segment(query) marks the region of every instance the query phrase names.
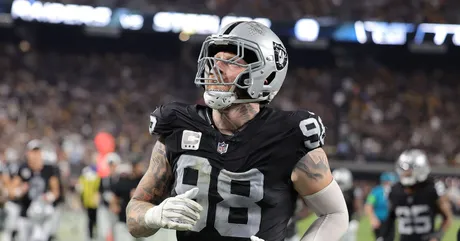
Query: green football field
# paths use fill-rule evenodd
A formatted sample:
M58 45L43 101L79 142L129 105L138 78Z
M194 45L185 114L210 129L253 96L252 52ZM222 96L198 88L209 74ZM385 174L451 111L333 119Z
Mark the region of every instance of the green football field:
M360 224L358 232L358 240L356 241L370 241L375 240L374 237L370 223L367 218L363 218L360 222ZM443 239L443 241L456 241L456 235L457 231L460 227L460 219L456 218L454 222L450 229L446 234ZM304 233L305 231L314 220L316 216L312 215L311 216L299 222L298 223L299 233Z
M58 241L86 241L86 222L86 218L83 212L70 212L68 211L63 214L60 224L61 224L58 234ZM358 234L358 241L370 241L375 240L371 229L370 224L366 218L363 218L360 223ZM460 226L460 219L457 218L448 233L444 237L443 241L456 241L456 233ZM312 214L311 216L299 222L298 223L299 230L299 234L303 234L316 217ZM146 240L148 241L158 241L153 237ZM163 241L169 241L167 240L160 240Z

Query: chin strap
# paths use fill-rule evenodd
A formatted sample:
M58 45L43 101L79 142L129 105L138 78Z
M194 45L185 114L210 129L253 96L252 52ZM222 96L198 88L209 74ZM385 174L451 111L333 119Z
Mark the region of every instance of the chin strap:
M203 95L203 97L205 102L210 108L220 110L218 109L223 109L228 107L235 102L236 99L236 95L232 92L209 91L205 91Z
M238 103L236 104L245 103L251 103L262 102L268 100L268 95L267 97L256 99L237 99L232 103Z
M211 107L210 108L218 110L227 108L231 106L233 104L254 103L261 102L268 100L269 96L263 97L264 98L252 99L238 99L235 93L233 92L208 91L205 91L203 95L204 100L207 106Z

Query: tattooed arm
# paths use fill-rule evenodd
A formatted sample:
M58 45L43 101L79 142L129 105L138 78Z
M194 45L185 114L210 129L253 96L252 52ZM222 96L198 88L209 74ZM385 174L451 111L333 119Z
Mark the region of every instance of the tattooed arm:
M309 152L297 163L293 172L291 176L294 186L298 193L302 196L310 195L315 193L321 190L330 184L332 180L332 176L328 162L327 156L322 148L318 148Z
M166 198L171 184L172 176L171 168L166 156L165 145L159 141L157 141L153 149L149 167L137 187L132 198L128 204L126 210L128 228L131 235L137 238L150 236L156 233L159 230L150 228L146 225L144 215L149 209L158 204Z
M327 156L322 148L317 148L307 153L297 164L291 176L296 191L300 194L307 205L318 217L316 221L311 225L300 241L338 241L346 231L348 227L349 220L347 208L343 195L338 185L333 179L329 166Z

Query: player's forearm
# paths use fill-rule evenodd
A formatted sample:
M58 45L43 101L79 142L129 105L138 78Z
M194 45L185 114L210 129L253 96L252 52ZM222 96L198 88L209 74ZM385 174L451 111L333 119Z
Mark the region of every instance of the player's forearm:
M364 208L364 210L367 216L372 219L377 219L377 215L376 217L374 210L372 206L368 204L366 204Z
M453 220L453 216L451 207L450 202L446 196L444 196L440 198L439 203L439 208L441 212L443 219L443 221L441 227L441 231L445 232L449 229L451 225Z
M441 231L446 232L448 231L452 224L452 220L453 221L451 217L445 217L443 220L442 224L441 225Z
M145 219L145 214L148 210L154 206L153 204L147 202L141 201L135 199L131 199L126 208L127 222L128 229L131 235L136 238L144 237L148 237L156 233L159 229L153 229L147 226Z
M145 216L148 210L163 201L169 192L172 176L171 168L166 157L165 146L161 142L157 141L152 152L149 168L142 178L133 194L133 196L126 208L127 222L128 229L132 236L137 237L147 237L154 234L159 230L146 225Z
M363 208L363 204L362 201L358 200L355 200L354 204L355 212L353 215L354 216L353 218L357 220L358 220L362 217L363 213L362 206Z
M58 199L61 194L60 195L59 181L57 177L54 176L50 178L49 183L50 189L45 195L46 200L50 201L48 202L53 202L57 199Z

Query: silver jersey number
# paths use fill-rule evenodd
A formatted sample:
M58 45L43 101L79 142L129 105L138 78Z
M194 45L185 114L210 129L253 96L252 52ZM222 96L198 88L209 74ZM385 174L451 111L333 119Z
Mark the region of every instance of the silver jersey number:
M415 205L410 207L406 206L400 206L396 207L395 211L398 218L398 230L400 234L404 235L421 234L425 234L429 233L432 229L432 221L429 215L430 207L427 205Z
M216 204L216 210L214 220L214 226L221 236L247 238L255 234L259 231L261 220L261 209L256 203L263 199L263 192L264 176L258 169L252 169L248 171L240 173L236 173L225 170L220 170L217 179L217 192L223 200ZM192 230L198 232L206 227L210 205L209 200L209 191L211 184L211 174L212 168L208 159L190 155L181 155L177 162L176 171L176 181L175 190L177 194L181 194L194 187L199 187L199 192L195 200L203 207L200 219Z

